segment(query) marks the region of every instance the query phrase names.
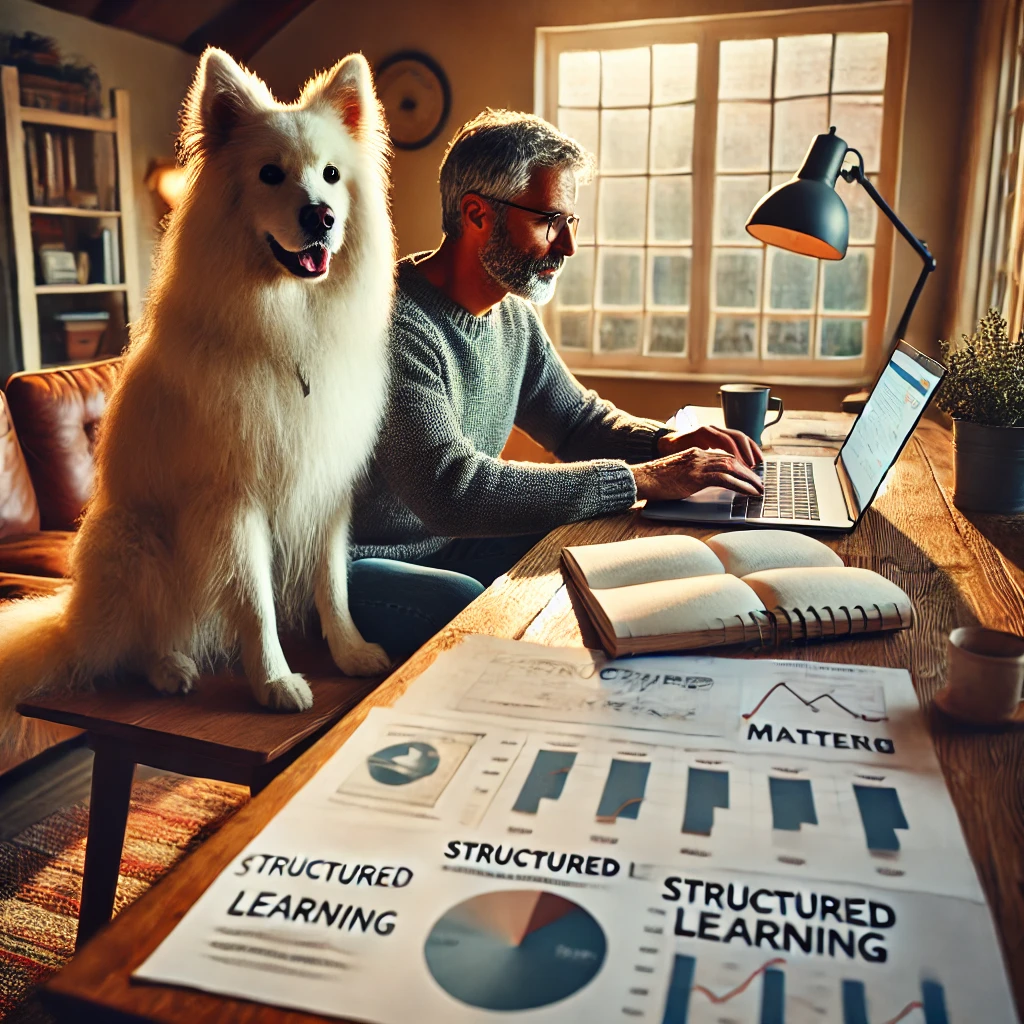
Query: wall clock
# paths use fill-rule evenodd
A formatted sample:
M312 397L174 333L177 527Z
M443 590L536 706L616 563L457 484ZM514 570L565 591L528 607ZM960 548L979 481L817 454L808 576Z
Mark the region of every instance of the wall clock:
M437 137L446 123L451 108L451 92L447 77L438 63L424 53L409 50L397 52L379 62L376 72L376 91L385 111L393 144L398 149L413 150L425 147Z

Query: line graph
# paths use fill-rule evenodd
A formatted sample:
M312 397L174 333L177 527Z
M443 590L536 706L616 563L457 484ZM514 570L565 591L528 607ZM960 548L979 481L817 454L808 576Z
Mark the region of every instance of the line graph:
M871 715L853 710L834 696L832 692L824 692L808 700L784 681L772 686L751 711L741 715L744 720L749 720L756 715L775 692L781 689L787 691L812 712L818 713L822 710L816 706L818 701L828 700L840 710L853 718L869 722L888 721L888 716L884 714L878 715Z
M785 958L774 958L757 968L748 978L728 992L720 996L704 986L700 985L693 985L693 991L701 993L707 997L712 1004L719 1005L726 1003L747 989L758 976L772 968L786 963Z
M662 1024L686 1024L689 1018L690 997L693 992L698 992L713 1005L719 1006L729 1002L746 991L757 978L763 976L764 982L762 993L761 1024L774 1024L782 1021L784 982L783 972L777 968L786 963L785 958L772 958L760 966L742 981L720 995L704 985L694 983L697 961L695 957L684 954L676 954L673 962Z

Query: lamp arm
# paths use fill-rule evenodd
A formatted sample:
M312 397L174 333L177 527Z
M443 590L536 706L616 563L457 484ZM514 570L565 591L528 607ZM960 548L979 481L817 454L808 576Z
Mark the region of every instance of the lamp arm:
M905 340L905 333L912 314L929 274L936 269L936 261L924 241L913 235L867 178L864 173L862 156L857 150L850 148L848 152L855 153L858 158L858 163L850 168L842 170L839 174L849 183L856 182L861 185L894 226L899 233L922 259L923 267L898 324L888 351L892 351L898 341Z

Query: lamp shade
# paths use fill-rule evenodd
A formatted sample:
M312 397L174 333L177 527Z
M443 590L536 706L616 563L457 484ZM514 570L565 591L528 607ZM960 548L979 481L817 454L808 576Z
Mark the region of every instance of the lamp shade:
M818 135L812 143L796 176L768 193L757 204L746 223L747 232L762 242L815 258L838 260L845 256L849 237L849 218L847 209L834 187L847 151L846 142L835 135L833 127L829 134Z

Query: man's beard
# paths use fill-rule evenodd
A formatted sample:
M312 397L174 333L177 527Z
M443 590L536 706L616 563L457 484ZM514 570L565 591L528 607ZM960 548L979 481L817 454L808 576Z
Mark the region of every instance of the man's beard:
M509 292L537 304L545 304L553 297L559 271L564 261L564 256L553 255L540 259L536 259L515 248L509 239L504 222L499 219L495 224L492 234L486 245L480 251L480 261L488 275L498 284ZM541 275L541 271L555 270L555 274Z

